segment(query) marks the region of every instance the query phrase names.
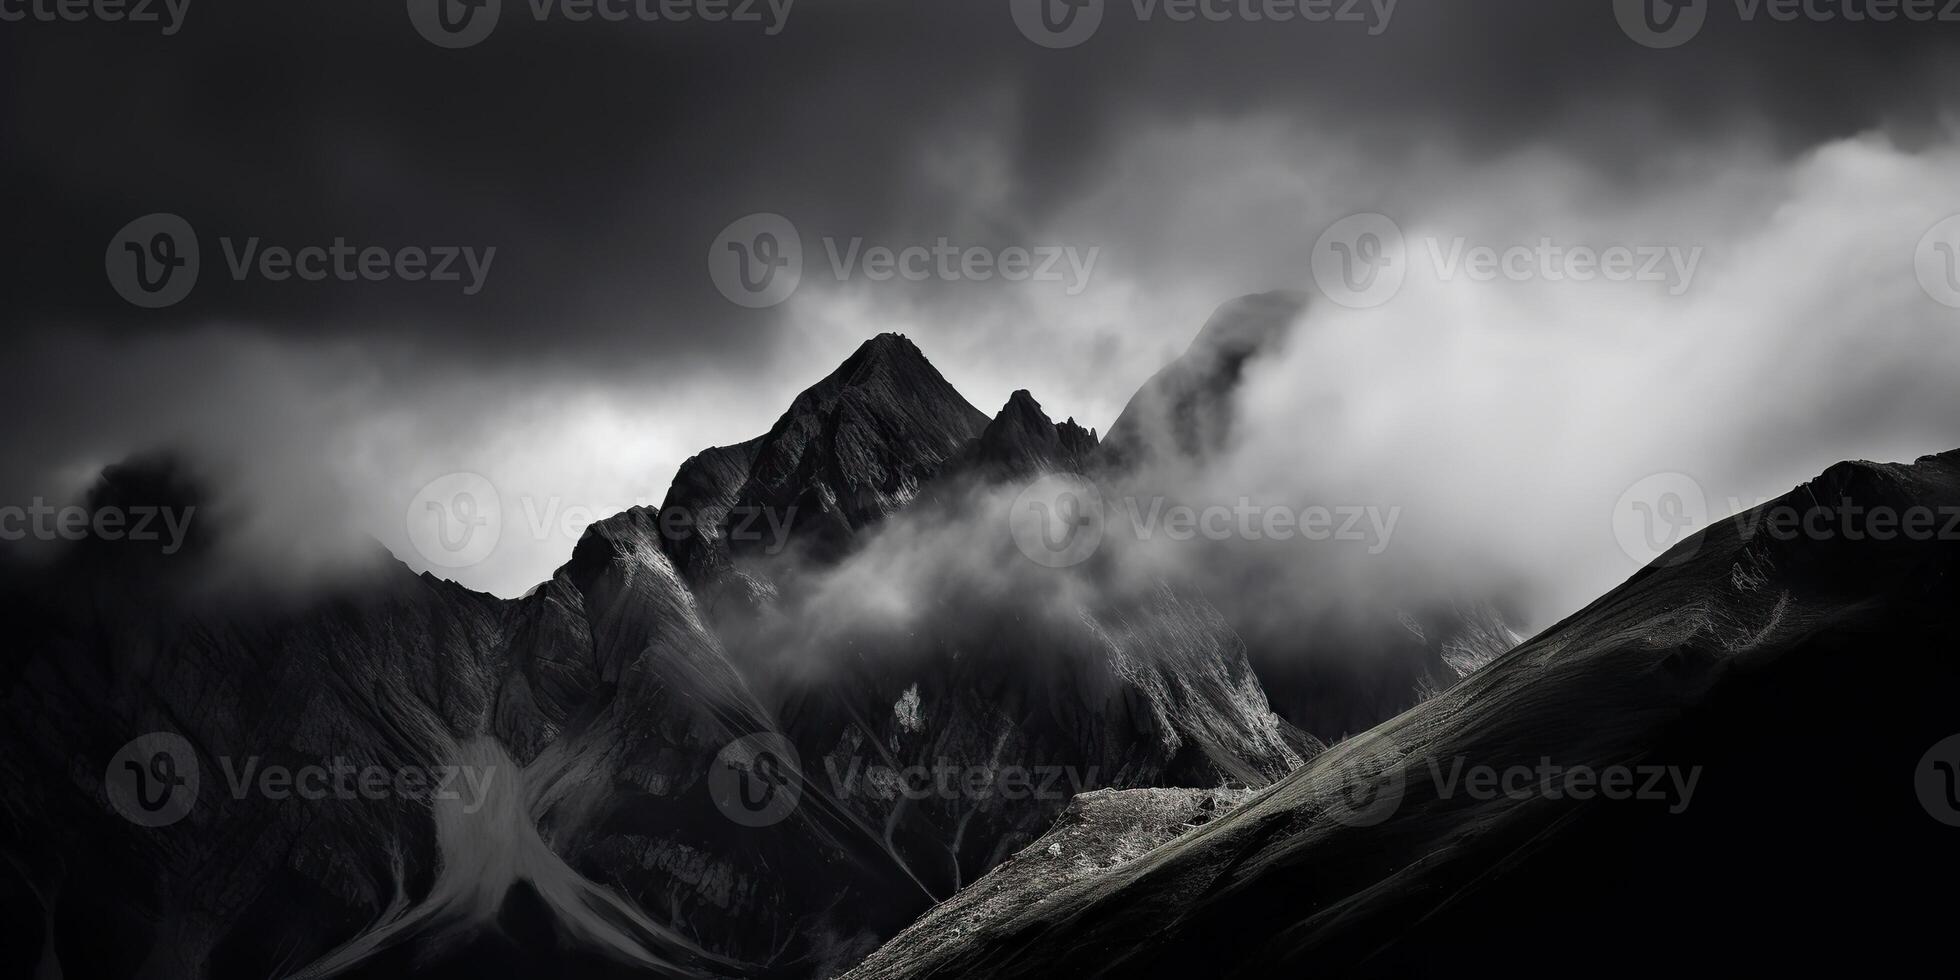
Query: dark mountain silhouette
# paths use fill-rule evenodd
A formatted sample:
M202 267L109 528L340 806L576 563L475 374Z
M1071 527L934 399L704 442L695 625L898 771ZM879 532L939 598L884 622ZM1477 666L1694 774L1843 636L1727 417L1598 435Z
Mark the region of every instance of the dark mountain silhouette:
M1072 417L1058 424L1050 419L1029 391L1016 390L1007 403L976 439L968 444L950 465L996 483L1046 472L1083 473L1095 462L1099 443L1096 433L1077 424Z
M1770 973L1906 968L1944 958L1944 890L1960 867L1951 783L1914 782L1931 748L1956 730L1955 612L1960 609L1960 547L1949 533L1902 534L1899 516L1960 513L1960 450L1902 465L1843 463L1776 501L1697 533L1612 592L1432 700L1325 753L1282 782L1197 829L1143 835L1166 842L1140 855L1098 838L1101 810L1077 815L928 921L942 938L905 934L850 975L855 980L910 977L1456 976L1480 962L1532 976L1596 970L1628 975L1678 972L1684 959ZM1475 794L1446 775L1481 766L1497 771L1590 767L1589 799L1542 792ZM1599 799L1613 766L1696 771L1695 792L1656 799ZM1153 812L1189 812L1189 798L1136 795L1121 824L1151 826ZM987 902L987 894L1039 895L1023 902ZM1635 770L1624 791L1648 784Z
M901 636L872 627L824 632L801 670L780 671L764 641L789 633L807 638L808 588L874 544L894 520L952 520L982 548L1008 549L1006 531L969 508L1036 471L1077 468L1096 451L1093 433L1049 421L1021 394L992 422L965 402L904 337L883 335L800 396L767 435L690 459L660 509L635 509L593 525L555 576L521 599L501 600L399 567L300 597L188 588L221 558L208 546L165 557L78 547L51 566L7 566L0 598L15 639L6 662L4 776L15 787L0 833L17 880L6 894L28 928L18 964L49 963L74 976L515 975L542 968L794 977L832 975L1041 832L1078 788L1270 783L1319 750L1318 743L1275 716L1232 628L1206 601L1166 585L1096 603L1060 605L1033 564L999 561L1005 590L953 577L931 584L929 627ZM470 770L496 774L482 799L303 798L232 778L252 766ZM166 827L137 827L116 814L104 770L126 743L149 732L178 736L203 779L187 815ZM758 735L786 739L802 803L780 821L756 828L732 821L711 780L729 746ZM1019 796L961 791L918 800L862 773L1025 770L1044 787ZM178 465L145 461L106 474L103 493L187 505L197 486ZM775 514L789 535L779 553L739 532L744 514ZM689 513L686 534L662 522L672 508Z
M778 555L736 542L714 561L696 565L689 585L709 601L707 619L839 808L875 833L924 898L943 898L1040 833L1076 789L1103 786L1266 784L1318 750L1318 743L1273 716L1237 637L1206 601L1163 585L1101 605L1056 606L1048 593L1062 584L1012 553L1002 519L977 501L1040 472L1080 469L1095 451L1095 436L1071 422L1052 423L1027 392L1017 393L991 423L961 398L907 339L886 334L865 344L843 367L800 396L758 445L748 474L707 468L739 459L732 450L685 468L691 500L735 501L710 538L732 538L749 510L785 516L790 538ZM937 565L910 584L933 613L901 627L878 621L829 625L839 618L830 582L898 516L909 533L951 535L951 546L999 555L980 576ZM1057 781L1034 798L1017 800L963 792L917 800L874 782L881 773L939 769L961 772L1039 770Z

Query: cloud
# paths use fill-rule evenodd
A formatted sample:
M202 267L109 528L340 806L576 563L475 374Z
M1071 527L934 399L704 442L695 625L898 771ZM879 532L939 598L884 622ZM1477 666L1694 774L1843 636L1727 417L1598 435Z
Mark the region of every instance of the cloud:
M305 588L324 578L360 573L391 552L417 570L432 570L470 586L504 595L521 595L567 558L585 524L635 505L660 502L676 466L707 440L733 441L750 434L743 420L725 420L713 410L756 379L700 374L663 383L658 365L621 364L616 374L574 373L545 363L528 370L458 364L410 346L276 339L237 329L213 328L170 339L116 340L81 332L37 340L1 370L12 417L32 421L19 426L0 483L7 502L74 502L105 465L161 449L184 456L212 495L199 509L222 533L227 571L247 581ZM495 549L467 567L443 567L419 552L407 533L410 506L424 485L457 471L480 474L502 501L504 520Z
M1377 309L1352 310L1322 301L1302 323L1284 358L1258 366L1245 392L1246 438L1225 482L1279 492L1288 486L1404 507L1409 516L1396 544L1459 575L1467 571L1530 582L1534 623L1544 625L1625 579L1647 556L1626 555L1616 541L1612 514L1620 496L1645 476L1676 471L1694 477L1716 517L1776 496L1842 458L1907 459L1960 445L1960 393L1926 368L1960 356L1960 321L1923 291L1914 274L1914 253L1927 229L1960 208L1949 174L1960 158L1951 139L1914 151L1868 135L1829 143L1786 163L1747 144L1705 149L1673 178L1627 189L1547 152L1480 164L1449 160L1383 178L1395 186L1437 188L1402 209L1410 273L1398 295ZM1459 237L1497 247L1649 245L1702 252L1696 275L1677 296L1668 282L1474 281L1461 273L1446 280L1429 246Z
M1669 167L1634 180L1549 144L1490 158L1442 143L1397 161L1371 158L1366 146L1251 118L1140 134L1098 190L1050 216L1047 227L1090 228L1121 257L1078 299L1026 294L955 322L934 322L862 290L827 299L855 321L907 320L921 346L969 393L1026 383L1045 401L1106 429L1117 407L1224 295L1273 288L1314 288L1311 253L1318 233L1350 212L1379 209L1395 214L1408 244L1409 277L1389 303L1357 311L1317 298L1279 356L1255 363L1242 392L1237 447L1201 468L1158 468L1112 489L1199 507L1344 508L1399 515L1386 549L1243 540L1135 543L1116 550L1113 576L1063 606L1176 578L1235 610L1294 623L1323 611L1472 597L1509 599L1535 630L1622 582L1652 555L1622 543L1614 525L1622 495L1653 474L1689 474L1715 519L1779 494L1843 458L1907 459L1960 445L1960 392L1927 367L1960 356L1960 321L1919 286L1913 264L1922 234L1960 206L1949 176L1960 156L1950 136L1908 148L1875 131L1787 158L1754 134L1681 148ZM874 606L888 619L935 606L915 595L954 573L986 583L1029 573L1010 552L999 565L1000 526L982 519L969 528L924 530L902 522L819 591L837 618ZM1479 281L1447 256L1481 246L1536 254L1546 243L1562 249L1627 250L1656 258L1655 281L1552 281L1533 263L1518 280Z
M706 25L510 24L469 52L436 51L392 7L337 10L331 21L216 0L167 45L118 31L5 32L3 64L39 83L11 102L0 192L16 233L2 244L23 337L0 370L15 417L0 481L12 500L77 493L99 467L128 454L183 444L209 458L270 565L330 567L365 554L369 535L421 568L402 526L416 491L445 472L482 472L507 502L507 535L484 564L442 572L505 595L522 591L565 558L582 516L662 496L675 464L697 450L763 433L796 393L878 331L908 332L966 396L988 413L1029 387L1051 413L1106 430L1129 397L1227 297L1310 285L1314 240L1333 220L1362 210L1394 214L1406 232L1502 243L1650 241L1704 249L1692 289L1411 280L1393 303L1365 314L1319 307L1287 359L1255 379L1249 448L1206 493L1286 492L1428 503L1426 465L1472 487L1505 482L1522 505L1473 495L1433 503L1447 545L1556 582L1553 611L1611 583L1625 562L1591 511L1646 471L1693 471L1718 499L1773 493L1842 456L1905 456L1950 442L1951 405L1933 365L1951 349L1950 310L1926 303L1899 269L1919 230L1955 210L1937 168L1952 161L1953 25L1712 24L1688 47L1655 53L1621 36L1604 4L1400 4L1389 31L1357 38L1334 26L1138 22L1121 3L1091 43L1059 53L1026 42L1001 4L814 4L774 39ZM182 306L146 312L119 302L102 274L103 243L132 216L182 212L205 238L498 246L487 289L473 298L407 284L232 282L215 267ZM816 271L783 307L746 311L718 296L706 268L709 244L730 220L763 209L790 215L808 240L1096 248L1095 275L1076 295L1053 283L840 281ZM1571 543L1541 552L1517 544L1542 524Z
M1394 160L1445 143L1473 162L1548 143L1632 182L1684 149L1750 130L1780 157L1875 127L1918 133L1953 109L1956 24L1830 25L1714 22L1693 45L1656 53L1622 36L1607 4L1544 0L1485 5L1405 0L1379 37L1340 24L1138 21L1129 3L1114 3L1097 38L1070 51L1046 51L1019 35L1005 3L856 2L801 5L779 37L738 24L536 23L516 4L490 41L466 51L441 51L418 37L397 3L293 12L243 0L201 0L183 31L167 40L98 23L0 36L0 64L35 84L10 99L0 194L13 230L0 251L16 282L11 311L36 330L76 325L165 337L214 322L295 338L418 339L486 364L525 364L547 340L558 358L601 367L625 353L730 370L800 331L806 306L753 314L721 300L702 269L718 230L746 213L776 211L818 234L909 240L946 235L1021 239L1055 224L1048 217L1154 166L1146 134L1262 120L1365 148L1368 160ZM294 283L206 274L188 301L162 312L122 305L101 276L103 244L129 220L155 211L185 216L216 260L218 236L282 245L463 246L499 249L484 291L474 297L426 283ZM1220 172L1173 199L1200 228L1229 218L1203 201L1249 164L1225 141L1211 151ZM1139 248L1142 263L1177 240L1116 237L1125 221L1112 214L1111 243ZM1166 202L1128 199L1146 222Z

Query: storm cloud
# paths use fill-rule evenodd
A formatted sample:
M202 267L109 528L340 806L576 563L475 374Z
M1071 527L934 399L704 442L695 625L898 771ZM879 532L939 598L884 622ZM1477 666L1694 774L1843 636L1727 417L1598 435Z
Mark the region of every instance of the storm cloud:
M905 331L983 411L1030 387L1052 414L1106 428L1141 381L1181 350L1215 305L1243 292L1312 287L1313 245L1329 224L1361 211L1492 242L1656 242L1705 248L1697 287L1677 298L1607 289L1409 288L1366 333L1312 332L1342 311L1317 306L1298 362L1251 394L1266 413L1251 462L1323 445L1325 467L1389 477L1410 447L1487 437L1507 464L1619 453L1620 462L1546 484L1611 499L1626 477L1728 454L1751 495L1777 491L1836 457L1945 449L1880 395L1912 393L1927 430L1953 423L1906 349L1825 334L1881 317L1887 342L1944 344L1952 310L1892 292L1835 293L1844 308L1789 301L1822 290L1821 256L1851 285L1901 285L1863 263L1909 259L1913 236L1950 212L1956 38L1953 23L1781 22L1714 3L1699 37L1666 51L1635 43L1601 2L1397 3L1385 24L1252 21L1236 3L1221 21L1110 1L1093 38L1056 50L1024 37L1007 3L801 2L782 23L576 19L511 0L482 44L448 51L420 37L401 3L273 5L197 0L172 35L139 23L21 21L0 32L7 105L1 163L11 347L0 376L15 419L0 483L12 497L70 493L100 464L174 443L208 461L290 563L374 536L415 565L400 519L419 487L447 471L483 472L509 500L593 512L658 498L682 458L765 431L792 397L875 332ZM258 247L496 248L479 292L402 276L313 282L231 271L227 249ZM1087 283L880 279L832 267L832 251L944 243L997 255L1013 248L1065 247L1099 256ZM123 302L104 275L104 248L130 220L159 211L183 216L203 245L199 283L182 303L152 311ZM763 211L789 219L805 246L802 285L781 305L751 310L722 296L708 270L717 235L734 220ZM484 565L443 573L506 594L536 583L571 549L566 533L514 533ZM1709 363L1732 364L1729 396L1640 431L1693 452L1635 451L1622 434L1645 424L1639 406ZM1742 419L1776 387L1811 410L1776 426ZM1512 391L1441 405L1435 377ZM1616 387L1578 389L1612 363L1633 366ZM1420 407L1409 433L1380 431L1380 419ZM1345 407L1312 428L1297 423L1330 403Z

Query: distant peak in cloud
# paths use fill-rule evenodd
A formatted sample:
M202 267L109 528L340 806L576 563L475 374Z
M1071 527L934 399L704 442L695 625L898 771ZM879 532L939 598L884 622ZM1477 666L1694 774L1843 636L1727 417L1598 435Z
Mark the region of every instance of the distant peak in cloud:
M1182 357L1162 369L1143 386L1110 429L1104 445L1112 461L1135 464L1164 454L1198 460L1224 447L1232 434L1234 394L1247 361L1278 350L1290 328L1308 308L1308 297L1303 293L1277 291L1239 297L1218 307Z

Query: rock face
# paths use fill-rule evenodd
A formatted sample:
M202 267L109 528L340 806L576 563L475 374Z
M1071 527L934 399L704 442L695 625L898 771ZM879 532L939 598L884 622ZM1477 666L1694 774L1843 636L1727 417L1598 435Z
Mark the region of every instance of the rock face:
M0 822L0 849L11 862L19 967L108 977L629 974L806 978L838 975L918 916L1035 841L1082 791L1268 786L1320 754L1323 743L1273 710L1261 661L1234 609L1177 577L1126 575L1109 554L1052 569L1016 551L1009 501L1044 473L1121 485L1149 452L1198 464L1229 441L1231 391L1246 364L1280 337L1293 301L1265 296L1226 307L1182 360L1143 392L1107 443L1017 391L992 420L965 401L906 338L883 334L801 395L765 435L689 459L659 509L637 508L593 525L555 575L519 600L498 600L404 568L293 598L197 587L222 551L199 535L177 556L84 543L42 568L0 564L0 605L14 629L4 670L1 775L17 788ZM153 738L126 748L136 760L203 774L187 815L165 827L140 827L118 814L118 752L150 732L183 740L161 754ZM396 789L307 797L261 775L309 770L478 776L448 797ZM1452 613L1425 622L1423 664L1471 671L1502 641L1501 622ZM193 504L200 488L168 462L150 461L105 473L98 502ZM1366 681L1314 689L1301 717L1331 718ZM1387 703L1398 711L1420 678L1395 676Z
M1296 766L1320 746L1273 715L1236 635L1208 603L1163 585L1101 603L1060 600L1054 594L1073 579L1015 556L991 497L1038 473L1081 470L1097 449L1094 435L1071 422L1053 423L1027 392L1017 392L991 423L964 401L908 341L888 334L864 345L842 368L800 396L757 447L750 472L688 481L697 500L734 499L731 515L752 508L790 530L781 554L731 546L727 558L696 565L695 593L721 595L708 617L732 660L750 676L803 764L807 793L866 832L910 879L913 915L977 877L1041 832L1076 791L1106 786L1265 784ZM858 612L855 583L891 588L896 576L910 606L931 609L931 615L885 616ZM941 554L989 551L998 557L977 569ZM731 519L706 536L736 537Z
M864 344L835 372L797 397L773 429L761 439L733 507L786 514L800 546L824 559L842 553L859 531L878 522L909 502L945 461L981 432L987 421L930 364L912 342L899 334L883 334Z
M1460 975L1463 963L1502 962L1533 976L1604 958L1627 975L1676 969L1682 956L1772 970L1913 965L1943 954L1944 905L1928 901L1960 871L1951 756L1929 756L1957 727L1951 694L1960 678L1952 643L1960 604L1960 545L1951 533L1875 533L1906 515L1960 514L1960 450L1905 465L1841 464L1778 500L1694 535L1619 588L1416 709L1333 748L1231 813L1105 872L1047 883L1042 902L987 903L984 893L955 900L967 914L936 940L911 934L868 960L852 980L929 976L946 978ZM1474 789L1477 772L1528 772L1513 792ZM1620 799L1603 796L1614 767L1625 767Z
M1062 886L1098 879L1173 839L1207 825L1256 795L1250 790L1218 789L1138 789L1122 791L1100 790L1076 795L1050 831L953 897L934 908L847 974L844 980L893 976L897 966L927 956L934 947L960 942L977 930L984 930L1026 908L1039 906Z
M1046 472L1084 473L1094 462L1099 444L1095 431L1082 428L1071 418L1061 423L1052 422L1028 391L1019 389L974 442L968 444L953 464L995 482Z
M767 437L761 436L735 446L712 448L686 460L677 470L676 478L660 508L662 514L675 513L687 515L687 524L661 536L659 544L674 565L689 581L718 581L728 576L730 559L727 537L729 526L741 527L747 514L730 519L751 468Z
M15 788L0 833L21 908L23 973L39 964L76 976L530 975L569 968L587 974L829 977L1040 834L1078 791L1102 787L1268 785L1321 748L1275 716L1232 628L1203 600L1165 585L1091 602L1017 556L931 580L919 594L933 611L901 634L873 621L826 626L823 586L878 555L885 535L927 532L999 553L1009 539L988 502L1039 471L1082 469L1097 450L1094 433L1052 421L1022 392L992 422L958 396L908 340L886 334L799 397L767 435L690 459L659 510L636 509L594 525L554 576L520 600L501 600L403 569L296 599L193 589L213 554L196 542L178 557L80 547L49 568L5 568L0 602L15 630L4 676L6 742L0 772ZM182 749L132 752L202 776L187 815L165 827L139 827L117 814L115 755L147 732L181 737ZM780 739L801 803L759 826L737 821L713 776L761 758L726 751L755 737ZM452 798L396 791L311 798L256 780L267 769L478 775ZM182 504L197 492L179 473L112 471L99 492ZM786 633L807 638L808 663L786 671L766 641Z
M263 973L288 956L303 962L389 904L398 880L427 881L437 865L435 831L426 808L402 799L333 798L270 804L253 777L264 767L343 763L394 768L454 764L456 746L491 717L503 644L503 604L457 586L403 572L371 588L328 595L302 608L272 611L183 588L205 549L190 549L170 559L90 546L73 549L52 566L10 570L2 595L12 643L4 674L6 742L0 768L10 787L1 849L38 888L62 968L70 976L200 976L221 963ZM183 738L193 751L171 755L177 774L198 770L202 781L188 814L166 828L138 828L117 815L106 794L105 771L124 743L151 731ZM96 494L148 484L118 503L195 506L195 497L142 495L178 479L120 479L112 472Z
M770 974L770 959L798 961L780 975L813 973L810 936L876 941L910 910L887 911L899 871L819 817L758 830L736 826L719 812L707 778L722 747L771 723L705 625L643 511L597 524L551 581L521 600L503 601L400 569L362 587L273 609L169 588L199 571L193 564L151 568L80 551L60 565L8 583L5 606L18 640L6 679L8 735L0 770L18 789L6 817L4 849L37 891L55 943L48 955L72 976L393 975L405 970L491 977L573 966L596 973ZM202 774L188 814L163 828L134 827L110 806L103 768L124 742L148 732L174 733L190 748L173 756L174 771ZM272 768L463 774L455 798L335 787L320 799L253 776Z

